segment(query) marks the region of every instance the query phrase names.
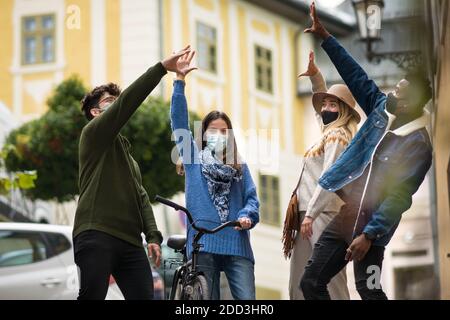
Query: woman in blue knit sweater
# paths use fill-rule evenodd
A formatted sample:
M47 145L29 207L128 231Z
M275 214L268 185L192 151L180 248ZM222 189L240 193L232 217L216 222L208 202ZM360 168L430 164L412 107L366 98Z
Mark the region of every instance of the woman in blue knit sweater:
M185 75L196 68L190 66L194 52L177 60L181 70L187 70L184 75L177 73L177 78L174 82L174 89L171 103L171 123L177 146L182 162L185 179L186 206L201 227L212 228L227 221L240 220L241 228L227 228L215 234L204 236L200 242L203 246L198 259L199 269L204 272L211 288L211 299L220 300L220 271L224 272L228 280L233 298L239 300L250 300L255 298L254 258L250 242L249 230L259 222L259 203L254 183L247 165L240 160L237 150L230 120L227 115L219 111L212 111L202 120L202 133L199 141L195 142L189 128L187 102L185 96ZM189 258L192 253L192 241L195 231L188 225L187 232L187 251Z

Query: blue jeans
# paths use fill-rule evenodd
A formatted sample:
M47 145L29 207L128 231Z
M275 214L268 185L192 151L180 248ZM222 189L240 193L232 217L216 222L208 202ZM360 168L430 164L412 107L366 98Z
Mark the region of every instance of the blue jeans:
M233 298L236 300L255 300L255 286L254 265L252 261L246 258L238 256L221 255L202 252L198 256L198 270L203 272L207 279L210 290L212 300L220 300L220 272L223 271L227 278Z

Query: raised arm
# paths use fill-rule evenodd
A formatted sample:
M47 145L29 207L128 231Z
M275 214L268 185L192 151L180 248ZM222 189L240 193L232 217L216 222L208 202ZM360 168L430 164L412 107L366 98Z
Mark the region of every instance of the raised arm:
M309 60L308 67L307 71L299 75L298 77L307 76L310 78L313 93L320 92L324 92L328 91L325 80L320 70L315 63L314 58L314 53L311 49L309 56ZM319 127L321 127L323 122L322 121L322 116L315 110L315 117L318 123Z
M340 75L367 116L376 108L378 102L382 99L386 100L386 95L380 91L380 90L373 80L369 79L368 75L362 68L353 58L339 43L334 37L330 36L322 43L322 47L327 53Z
M117 99L112 103L111 107L100 115L91 120L85 128L85 134L91 138L96 146L108 146L116 137L122 128L145 99L159 83L161 79L167 72L162 63L160 62L150 68L121 93Z
M176 63L180 57L191 52L189 45L187 47L158 63L149 69L120 94L118 98L112 103L111 107L100 115L91 120L89 124L86 126L85 133L93 141L92 146L95 147L107 146L114 140L122 128L146 98L159 83L161 79L168 71L184 72L178 68Z
M196 67L191 67L190 64L195 53L195 50L192 53L184 55L178 62L180 69L184 70L185 74L177 73L177 78L174 82L174 87L172 96L170 113L172 130L179 153L182 158L184 165L194 164L198 150L189 127L189 119L187 103L185 95L185 76L191 71L196 69Z
M368 75L352 57L324 27L320 22L317 15L314 2L310 6L310 13L313 23L312 27L305 30L306 33L312 33L323 39L322 47L326 52L335 66L338 72L352 93L358 103L363 110L368 115L375 109L380 99L386 99L386 97L380 90L373 80L369 79Z
M320 70L315 63L315 56L313 51L311 49L309 56L309 60L308 67L307 71L299 75L298 77L308 76L310 79L312 87L312 91L313 93L320 92L326 92L327 88L325 80Z
M185 89L185 82L182 80L175 80L171 103L170 115L171 117L171 125L174 139L179 153L185 166L195 163L196 155L198 151L189 127L189 119L187 106L187 102L184 91Z

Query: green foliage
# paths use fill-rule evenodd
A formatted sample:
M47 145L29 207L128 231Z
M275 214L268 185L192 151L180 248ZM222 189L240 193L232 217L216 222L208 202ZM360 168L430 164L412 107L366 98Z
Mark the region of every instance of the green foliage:
M179 192L184 190L184 178L177 175L175 170L175 166L171 159L171 154L175 144L171 140L171 133L169 114L169 103L157 98L150 97L138 110L123 129L122 133L131 142L133 158L139 163L143 180L143 184L148 193L151 200L153 200L156 194L166 197L170 197ZM193 122L200 119L194 114L190 113L191 127L193 126Z
M86 91L79 77L73 76L63 82L55 89L54 93L47 101L49 109L41 118L31 121L12 131L7 138L7 143L14 145L16 152L9 152L5 162L8 171L36 169L38 175L35 188L26 191L25 195L32 199L53 200L60 202L71 200L78 194L78 146L79 138L82 128L87 122L80 110L80 102Z
M7 175L3 174L4 169L5 165L5 160L9 152L15 151L14 147L10 145L6 145L0 153L0 168L1 172L0 177L0 195L8 196L13 189L29 190L35 187L35 180L37 179L37 175L36 171L23 171L11 172Z

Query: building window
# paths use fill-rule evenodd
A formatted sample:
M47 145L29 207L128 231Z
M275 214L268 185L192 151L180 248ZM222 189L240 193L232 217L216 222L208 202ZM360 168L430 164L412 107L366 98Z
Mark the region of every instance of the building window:
M209 26L199 22L197 24L197 33L198 67L203 70L213 73L217 73L217 33L215 28Z
M279 191L279 178L275 176L268 175L264 175L260 174L259 176L260 206L260 212L261 222L273 225L279 226L281 218L280 212Z
M255 77L256 81L256 88L260 90L264 91L268 93L273 93L273 79L272 54L272 50L264 48L260 46L256 45L255 48L255 67L256 73Z
M22 27L21 31L22 35L22 64L25 65L55 62L55 16L51 14L45 15L22 17Z

